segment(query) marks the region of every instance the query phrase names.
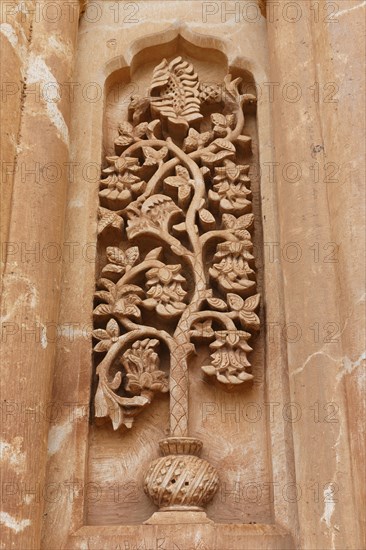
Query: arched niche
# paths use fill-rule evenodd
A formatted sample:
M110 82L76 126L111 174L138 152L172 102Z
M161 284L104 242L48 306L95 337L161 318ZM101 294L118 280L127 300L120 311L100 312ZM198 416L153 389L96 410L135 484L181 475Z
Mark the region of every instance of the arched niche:
M254 382L250 387L242 387L235 392L208 383L200 368L210 355L206 345L197 347L198 355L189 361L189 424L190 434L204 441L204 456L213 461L220 477L220 492L206 510L214 521L224 523L264 523L272 521L272 510L269 487L261 488L261 498L254 503L243 495L247 489L243 482L237 481L241 471L246 479L255 480L260 486L270 475L267 445L267 430L263 405L256 405L265 402L265 338L263 331L254 337L251 359ZM92 418L89 436L89 468L88 479L97 484L104 485L114 471L123 495L117 502L110 500L108 492L95 501L87 501L87 522L93 525L141 523L149 518L155 509L149 499L142 491L144 474L150 461L158 456L158 442L169 432L169 396L156 397L150 407L138 415L131 429L121 428L115 433L109 421L103 422ZM129 105L131 96L147 97L153 70L165 57L168 62L179 56L193 65L203 87L224 86L223 79L229 72L233 79L240 78L241 82L238 87L240 94L256 94L255 78L248 68L250 64L243 58L228 59L225 42L211 37L195 41L193 35L183 31L166 42L158 42L164 37L156 35L136 41L126 56L130 64L111 71L105 82L105 97L103 117L102 154L102 169L109 165L105 158L115 155L114 142L118 134L118 125L129 118ZM240 152L236 160L242 165L248 165L252 196L252 211L255 217L253 236L258 292L264 295L263 246L258 134L257 125L256 106L254 102L245 109L245 134L251 138L251 147ZM113 237L108 231L106 238L101 236L98 242L98 254L96 268L96 280L102 276L102 270L106 263L106 247L113 246L125 249L130 245L121 235ZM201 131L210 130L210 115L219 108L216 104L207 106L200 127ZM165 353L160 360L161 368L169 374L169 357ZM214 257L216 242L206 251L207 263ZM92 400L98 384L94 370ZM109 203L102 200L101 206L108 207ZM104 456L104 449L109 449L108 456ZM148 322L155 322L151 316ZM96 323L97 329L103 325Z

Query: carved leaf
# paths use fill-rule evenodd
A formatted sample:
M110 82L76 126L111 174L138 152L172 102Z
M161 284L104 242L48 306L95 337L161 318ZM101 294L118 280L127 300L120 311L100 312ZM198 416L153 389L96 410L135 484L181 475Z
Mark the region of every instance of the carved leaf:
M113 292L115 288L115 283L114 283L108 279L104 278L100 278L98 282L98 287L104 288L108 290L109 292Z
M203 230L206 231L213 230L216 226L216 222L214 217L207 209L203 208L199 211L199 216L200 224Z
M95 297L104 301L107 303L113 303L113 293L109 292L105 290L101 290L103 291L96 291L94 295Z
M244 301L239 295L231 293L228 293L227 296L228 304L231 309L235 311L239 311L243 308L244 304Z
M93 314L96 316L109 316L113 315L118 318L131 316L139 319L141 317L141 313L136 304L141 304L141 299L139 295L144 294L143 290L139 287L135 285L125 285L119 286L115 285L111 286L109 285L109 291L96 291L95 296L108 303L98 305L94 310ZM112 330L114 325L110 325L106 325ZM107 281L105 278L100 281Z
M251 296L245 300L244 304L244 308L249 311L253 311L258 307L260 299L260 294L256 294L252 296Z
M233 103L238 104L240 97L238 86L241 82L242 80L241 78L237 78L232 81L231 82L232 75L229 74L224 77L225 90L226 94L226 99L230 99Z
M121 156L109 156L105 158L110 164L110 166L104 169L103 168L103 173L108 174L115 172L119 174L123 174L126 170L132 172L136 172L140 169L138 159L133 157Z
M92 333L93 337L97 338L99 340L108 340L110 337L107 332L106 330L100 329L94 329Z
M251 296L244 301L238 294L228 293L227 295L228 303L231 310L239 312L239 319L241 323L244 328L250 328L254 330L258 330L260 325L260 321L258 317L253 311L258 307L260 298L260 294L258 294Z
M106 329L107 334L111 337L113 338L115 337L117 338L119 336L120 332L118 323L113 319L111 319L108 323Z
M230 214L223 214L222 219L222 223L225 228L230 229L234 229L236 225L237 219L234 215Z
M211 119L213 123L213 124L217 125L226 126L226 118L223 114L219 113L212 113L211 115Z
M250 328L254 330L258 330L260 326L260 321L258 317L254 312L244 309L239 313L239 318L241 323L244 328Z
M125 254L126 260L126 267L133 266L139 258L139 250L137 246L127 249Z
M146 132L148 139L161 139L162 137L161 127L161 123L159 119L154 120L148 124L147 130Z
M117 390L119 386L118 384L121 373L117 373L113 381L109 382L104 379L99 380L98 386L95 398L95 415L98 417L104 417L109 416L112 421L113 429L117 430L123 423L127 428L131 428L134 418L146 405L150 403L150 398L143 396L135 396L131 398L120 397L111 390Z
M220 113L212 113L211 116L211 120L214 126L213 129L214 135L219 137L223 137L227 136L229 131L233 127L235 122L235 118L234 114L226 115L226 116Z
M124 225L123 219L119 216L117 212L114 212L102 207L98 207L98 234L101 234L106 228L111 227L118 230L122 230Z
M214 297L210 298L206 298L208 303L213 309L221 311L226 311L227 309L227 304L222 300L218 298Z
M111 345L109 341L107 340L100 340L94 347L94 351L97 352L107 352L110 348Z
M118 294L121 296L126 295L124 294L134 293L138 295L144 295L144 293L142 289L139 286L131 284L126 284L119 288L118 290Z
M127 266L133 266L139 258L139 250L137 246L127 249L125 252L117 247L107 247L107 257L109 261L115 264L126 267Z
M228 140L218 138L210 145L215 146L219 151L220 149L230 151L235 153L235 146Z
M174 225L173 228L177 233L182 233L187 231L187 227L185 222L182 222L182 223Z
M114 144L117 146L126 147L133 143L134 141L134 139L132 135L121 135L115 140Z
M107 304L100 304L94 309L93 314L96 316L103 316L112 314L113 308L111 305Z
M120 371L118 372L117 372L112 382L109 383L109 387L113 390L117 390L120 387L122 379L122 375Z
M121 123L120 123L118 128L119 136L114 142L116 146L126 147L133 143L134 141L134 130L133 126L129 122L125 121Z
M114 314L118 316L118 315L130 317L134 317L138 319L140 319L141 315L141 313L138 307L129 301L132 299L130 297L130 300L126 299L122 299L117 301L113 311ZM134 299L136 298L132 295ZM141 302L139 300L137 303Z
M102 270L102 274L106 275L110 275L110 276L117 273L118 274L123 274L125 270L123 266L112 264L107 264Z
M145 257L145 260L156 259L160 257L162 252L162 247L157 247L149 252Z
M117 247L107 247L106 251L107 255L107 258L110 263L105 266L102 271L103 274L112 274L116 273L121 274L125 273L127 271L135 264L139 257L139 251L138 247L132 247L124 251Z
M229 229L241 230L251 227L254 221L254 215L251 213L241 216L238 218L230 214L223 214L222 218L223 226Z
M217 164L223 160L229 158L233 158L234 156L234 152L225 150L222 150L217 153L208 153L202 154L201 158L202 162L208 166L209 167L211 167Z

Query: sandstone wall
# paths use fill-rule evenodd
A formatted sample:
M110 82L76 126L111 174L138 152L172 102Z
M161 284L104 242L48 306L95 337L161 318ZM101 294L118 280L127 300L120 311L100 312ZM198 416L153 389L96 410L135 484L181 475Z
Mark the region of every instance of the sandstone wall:
M0 27L2 84L1 119L2 358L1 395L2 409L1 548L159 548L204 549L283 548L358 550L366 545L362 510L365 500L364 451L365 330L364 195L364 19L365 3L361 0L334 2L258 2L244 2L154 1L122 2L36 2L3 2ZM121 449L129 453L119 434L104 426L96 426L90 411L93 373L90 328L95 275L96 212L99 176L88 176L85 166L98 171L124 109L112 101L120 82L128 82L130 67L136 83L157 56L168 57L175 51L198 58L201 72L211 77L209 63L227 64L255 79L258 102L251 124L261 177L258 181L258 225L264 233L259 264L263 298L261 353L266 354L259 402L265 412L262 436L253 435L252 461L258 461L257 476L247 479L241 465L232 471L240 486L230 485L231 494L212 507L213 516L220 518L220 507L247 510L249 519L182 525L128 525L129 504L119 509L112 497L106 504L95 497L103 484L121 482ZM205 437L200 405L209 401L212 420L219 435L228 431L222 407L259 400L248 393L242 402L230 396L213 401L203 393L194 406L193 430ZM241 502L241 483L258 482L276 485L268 508ZM226 441L225 469L241 461ZM238 411L230 419L232 431L248 430ZM161 428L157 423L147 436L153 442ZM155 419L168 413L154 408ZM100 99L94 100L94 90L100 91Z

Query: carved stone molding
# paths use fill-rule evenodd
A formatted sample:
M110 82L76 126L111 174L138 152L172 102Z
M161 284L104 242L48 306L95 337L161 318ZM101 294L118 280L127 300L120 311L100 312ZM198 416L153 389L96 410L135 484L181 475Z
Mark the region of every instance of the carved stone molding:
M245 108L256 103L255 96L240 93L240 78L225 77L223 83L206 86L201 84L192 64L178 57L169 62L165 58L153 71L151 85L146 97L132 96L128 112L130 120L119 123L119 134L114 143L116 155L108 156L100 184L98 219L99 248L103 259L95 297L95 352L101 359L97 363L98 386L95 398L96 417L110 417L115 430L123 425L130 429L136 415L150 404L156 394L170 391L170 439L160 444L164 457L154 462L147 473L145 490L156 504L164 508L179 506L200 508L213 496L218 484L217 475L209 464L196 456L199 442L188 439L188 368L191 354L201 345L210 350L211 360L201 366L204 375L231 390L253 380L248 354L253 350L248 344L253 332L259 330L259 319L256 313L260 297L257 293L251 232L253 227L249 165L239 163L238 156L251 154L251 138L244 134Z

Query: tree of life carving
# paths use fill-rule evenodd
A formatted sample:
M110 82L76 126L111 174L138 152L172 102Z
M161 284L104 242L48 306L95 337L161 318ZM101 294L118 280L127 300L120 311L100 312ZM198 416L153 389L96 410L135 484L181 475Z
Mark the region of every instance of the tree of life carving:
M188 364L196 346L206 345L211 353L211 360L201 367L206 376L230 387L242 385L253 378L247 356L251 349L248 343L252 331L259 330L259 319L255 312L260 298L256 288L251 230L253 221L248 165L240 165L236 160L239 151L250 152L251 138L243 134L245 106L256 101L253 95L239 93L240 79L227 74L222 85L203 86L192 65L178 56L170 62L164 59L153 71L151 86L146 97L132 96L129 108L129 121L121 122L115 145L116 156L107 157L109 166L103 170L98 215L98 232L105 244L105 261L95 295L95 351L102 358L97 366L98 386L95 401L96 416L110 416L115 430L122 425L131 428L135 416L150 403L156 392L170 392L170 438L160 443L163 454L189 454L198 469L197 457L201 446L197 440L188 437ZM158 486L149 480L150 488L146 490L157 504L162 505L161 496L154 498ZM169 375L162 369L160 358L164 348L170 364ZM218 482L213 480L207 494L213 494ZM109 245L116 242L116 235L121 237L119 246Z

